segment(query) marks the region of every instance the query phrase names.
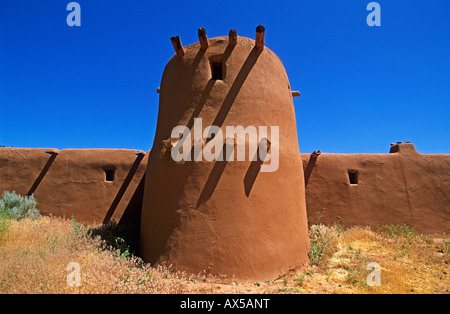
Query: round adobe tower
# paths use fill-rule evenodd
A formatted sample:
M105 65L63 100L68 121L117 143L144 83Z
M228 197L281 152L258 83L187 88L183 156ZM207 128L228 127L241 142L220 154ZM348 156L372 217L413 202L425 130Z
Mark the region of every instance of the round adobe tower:
M141 234L140 251L144 261L154 264L163 263L171 264L175 269L195 274L205 271L210 274L256 280L273 278L292 268L304 265L308 260L309 246L302 161L298 145L294 107L288 78L282 62L273 52L264 47L264 28L258 27L256 40L237 36L230 30L230 36L207 39L204 30L199 30L200 42L182 48L178 37L171 38L177 53L168 61L163 74L160 89L160 100L156 134L148 163L141 220ZM223 132L223 160L200 160L197 149L206 148L209 140L205 133L200 144L194 138L188 139L191 159L175 161L172 154L179 146L186 134L179 140L171 131L179 124L194 132L200 117L203 130L209 126L218 126ZM261 126L267 126L267 135L260 131L256 139L258 145L266 137L270 142L258 150L262 159L253 160L254 152L249 148L256 138L247 134L245 138L245 160L238 161L239 135L233 140L225 130L239 125L250 131L253 125L258 132ZM262 148L270 148L265 160ZM221 140L218 132L214 140ZM184 153L189 153L184 145ZM276 126L279 131L277 139Z

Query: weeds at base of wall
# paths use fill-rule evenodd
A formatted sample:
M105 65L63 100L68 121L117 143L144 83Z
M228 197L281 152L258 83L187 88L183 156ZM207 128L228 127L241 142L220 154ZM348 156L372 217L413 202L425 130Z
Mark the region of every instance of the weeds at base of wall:
M337 244L336 240L339 235L340 234L335 232L339 229L335 228L331 228L327 226L318 224L320 225L312 225L309 230L310 242L309 260L311 265L321 267L326 267L328 260L337 250Z
M40 218L40 214L37 208L36 209L37 202L33 195L27 196L22 196L18 194L14 191L10 192L5 190L0 201L0 242L7 240L9 227L11 219L20 220L25 218L36 219Z
M449 239L448 235L431 236L418 234L415 228L405 225L385 225L375 230L362 226L345 227L336 225L329 226L324 229L322 225L314 225L310 227L311 248L312 252L324 252L328 250L328 254L315 254L323 257L319 263L312 262L308 269L292 274L288 274L283 279L286 286L293 283L297 285L294 290L283 289L279 292L298 293L303 291L323 293L449 293ZM374 270L367 266L373 263L379 264L380 286L369 285L368 281Z
M285 274L276 280L271 278L259 283L217 279L213 277L189 276L175 272L168 266L152 267L131 253L130 245L118 230L117 223L101 226L87 226L73 220L52 217L37 219L8 220L8 235L0 245L0 293L208 293L444 293L448 292L448 237L439 241L418 235L413 236L406 227L394 226L385 227L396 235L361 227L353 227L316 225L310 227L310 235L313 245L310 254L317 257L310 267ZM64 280L69 274L66 269L69 262L79 263L81 271L81 287L69 287ZM369 287L366 282L369 272L366 267L369 262L378 262L381 267L381 287ZM400 233L394 230L407 231Z
M9 220L10 219L1 213L0 214L0 244L6 240L8 236Z
M397 239L402 238L413 239L411 240L417 239L419 235L417 232L415 227L411 227L407 225L396 225L391 224L387 225L384 225L378 228L377 232L383 235L383 236L392 238Z
M105 243L105 247L107 247L116 253L116 255L123 257L130 257L133 255L137 255L138 251L139 237L139 227L131 225L120 226L116 221L111 221L106 224L94 227L89 228L86 232L89 237L94 238L98 237Z

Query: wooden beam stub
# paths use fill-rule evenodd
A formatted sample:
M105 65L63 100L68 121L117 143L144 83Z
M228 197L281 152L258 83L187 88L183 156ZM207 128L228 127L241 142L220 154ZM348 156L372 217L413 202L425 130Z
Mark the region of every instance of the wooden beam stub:
M204 50L208 48L208 44L206 30L203 28L199 28L198 31L198 36L200 44L202 49L204 49Z
M237 44L237 31L235 29L231 29L229 32L229 45L234 46L238 45Z
M184 50L180 40L179 36L173 36L172 38L171 36L171 41L177 55L180 58L184 56Z
M260 51L261 51L265 48L264 47L265 27L260 24L256 29L256 37L255 42L256 48Z

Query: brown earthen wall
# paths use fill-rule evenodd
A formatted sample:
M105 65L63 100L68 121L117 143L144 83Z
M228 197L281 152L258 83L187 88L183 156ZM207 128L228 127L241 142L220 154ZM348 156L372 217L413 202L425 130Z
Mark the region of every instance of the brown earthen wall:
M0 148L0 196L6 191L14 191L21 195L34 194L38 203L37 209L44 215L53 215L69 218L73 215L77 221L89 223L100 223L112 220L119 222L126 209L131 212L135 213L137 209L132 209L129 205L135 194L139 194L137 187L144 177L148 157L141 154L137 155L135 150L115 149L65 149L55 153L46 153L46 149L10 148ZM105 170L114 170L114 181L106 181ZM139 198L133 205L140 210L141 202ZM129 218L132 213L128 213Z
M390 154L339 154L323 153L316 160L315 164L310 163L310 154L301 154L305 171L306 189L306 197L309 225L321 222L329 224L340 222L347 225L366 225L374 227L387 224L405 224L416 227L419 232L429 234L450 232L450 155L440 154L420 154L406 143L399 146L405 148ZM139 162L134 150L93 150L89 149L77 150L61 150L56 157L45 153L45 149L9 148L0 148L0 195L5 191L14 191L25 196L33 187L41 213L45 215L51 214L69 218L73 215L77 220L90 223L103 222L115 199L118 204L111 219L118 221L122 219L136 219L132 216L140 215L147 156ZM121 198L119 191L125 188L125 181L134 163L139 163L138 167ZM104 168L116 167L114 182L105 182ZM348 170L358 172L358 185L349 184Z
M377 228L382 225L393 224L404 224L415 227L421 233L429 234L450 232L450 154L421 154L416 151L412 143L401 143L390 148L393 153L385 154L339 154L323 153L314 160L309 154L302 154L303 163L305 171L306 191L306 198L309 224L315 224L319 222L330 224L339 222L345 225L363 225ZM350 184L349 172L357 173L357 184Z

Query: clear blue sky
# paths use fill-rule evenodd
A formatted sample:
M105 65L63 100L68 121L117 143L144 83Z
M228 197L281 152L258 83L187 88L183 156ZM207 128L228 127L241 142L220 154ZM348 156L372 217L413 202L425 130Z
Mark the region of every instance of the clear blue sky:
M239 35L254 38L255 29L260 23L266 27L266 45L280 57L284 64L293 90L299 90L303 96L294 99L300 150L307 153L320 149L324 152L349 153L388 153L390 142L411 141L421 153L450 153L450 0L381 0L381 27L369 27L366 22L368 0L224 1L146 1L78 0L81 7L81 27L69 27L66 23L68 0L0 0L0 145L19 147L90 148L122 148L151 150L156 127L158 96L156 92L166 63L174 53L169 37L179 35L184 46L198 41L197 29L204 26L209 37L227 35L231 28L237 29Z

